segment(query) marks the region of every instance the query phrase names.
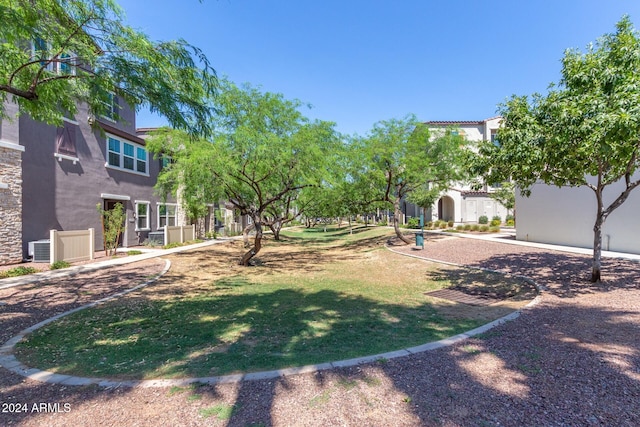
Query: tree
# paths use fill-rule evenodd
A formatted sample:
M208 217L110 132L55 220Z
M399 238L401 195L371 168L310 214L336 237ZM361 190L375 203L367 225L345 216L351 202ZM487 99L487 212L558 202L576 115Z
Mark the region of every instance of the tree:
M480 150L483 157L481 168L491 182L512 178L523 194L528 197L532 185L540 181L550 185L575 187L584 186L592 190L596 201L596 218L593 228L594 236L591 281L600 281L601 274L602 226L611 213L625 202L631 191L640 185L640 180L633 176L640 165L640 39L627 16L616 24L617 32L601 37L595 45L590 45L584 53L577 50L567 50L562 61L562 75L559 84L550 86L548 95L534 94L530 99L526 96L514 96L500 108L505 121L498 133L498 145L487 144ZM607 206L602 198L605 187L619 182L624 184L623 191Z
M18 104L19 114L28 113L33 119L60 126L63 116L76 113L78 102L85 102L94 116L119 116L111 107L114 95L137 109L144 107L167 118L172 127L203 135L210 134L209 119L212 109L210 99L215 93L217 80L214 72L202 51L183 40L160 42L151 41L146 35L124 24L122 9L112 0L0 0L0 15L3 21L0 30L0 117L5 116L4 102L10 100Z
M218 99L218 109L213 122L216 131L211 140L193 140L183 132L169 131L153 136L148 145L153 151L170 153L175 161L169 171L175 189L183 182L182 190L184 195L196 195L204 200L228 199L241 213L251 218L255 231L253 246L241 257L240 264L247 266L262 247L263 229L271 207L282 208L288 198L306 187L321 185L325 176L330 173L331 158L339 141L332 123L319 121L311 122L299 112L300 102L285 100L282 95L262 92L249 86L239 87L224 80Z
M372 202L385 202L391 204L394 210L394 227L397 237L407 244L411 242L400 231L398 222L401 214L401 200L422 188L421 196L433 197L433 191L439 192L451 185L455 181L462 179L464 172L463 166L466 156L465 139L450 130L432 138L426 125L417 123L415 117L410 115L401 120L395 119L376 123L368 137L360 140L361 150L367 156L366 165L363 171L374 190Z
M515 210L515 186L513 182L507 181L501 183L500 187L495 188L493 192L489 194L489 196L504 206L507 210L507 216L510 210Z
M126 218L124 207L122 203L116 203L112 210L104 210L100 204L96 204L96 208L101 217L103 235L103 244L106 256L115 255L124 226Z

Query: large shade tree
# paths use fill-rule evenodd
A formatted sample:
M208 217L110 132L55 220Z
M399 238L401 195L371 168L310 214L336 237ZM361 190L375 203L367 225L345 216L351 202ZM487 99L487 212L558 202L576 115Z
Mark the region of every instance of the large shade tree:
M403 235L399 227L399 221L401 214L401 201L416 193L416 200L422 204L435 197L454 182L463 179L465 170L463 166L467 156L466 143L463 137L449 131L432 136L426 125L418 122L414 116L410 115L402 119L393 119L376 123L368 136L355 142L365 155L364 164L359 177L369 183L368 191L371 196L371 202L386 202L394 207L394 228L399 239L407 243L412 242Z
M34 119L59 126L64 115L75 114L78 101L86 102L94 115L111 115L117 117L117 111L110 111L114 94L136 108L146 108L165 117L173 128L186 130L193 134L209 134L210 128L211 98L216 88L216 75L202 51L183 40L158 42L125 24L123 10L112 0L0 0L0 117L6 116L5 101L17 102L19 114L28 113Z
M218 100L218 106L214 121L215 133L211 139L192 140L183 132L169 130L155 134L148 144L153 151L171 154L174 163L165 172L161 181L168 190L176 191L180 187L182 194L191 199L196 198L202 201L224 199L233 204L242 214L250 217L255 229L255 237L252 245L240 260L240 264L249 266L251 259L261 250L264 227L274 217L271 208L278 210L287 208L290 198L294 197L304 188L321 185L331 171L332 159L340 142L333 123L308 120L299 110L301 102L284 99L281 94L264 93L250 86L239 87L228 81L222 81Z
M591 281L601 280L602 226L610 215L626 201L631 191L640 186L640 180L636 174L640 162L640 38L627 16L617 24L615 33L605 35L583 52L576 50L567 50L562 61L562 76L558 85L551 85L547 95L513 96L500 108L504 119L502 127L498 132L498 145L486 144L481 151L483 155L481 169L491 183L510 178L518 185L523 195L529 195L532 185L539 182L557 186L586 187L592 190L595 200L593 234L593 253ZM609 203L605 203L604 190L609 186L622 183L622 189Z

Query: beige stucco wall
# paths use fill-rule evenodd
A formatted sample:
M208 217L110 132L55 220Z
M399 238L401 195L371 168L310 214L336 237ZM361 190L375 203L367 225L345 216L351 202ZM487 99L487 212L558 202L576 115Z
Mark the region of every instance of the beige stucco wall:
M532 187L531 197L527 198L516 192L517 229L516 238L520 240L589 248L593 248L593 227L596 216L596 200L593 191L585 187L572 188L568 187L559 188L542 184L537 184ZM609 216L603 227L603 250L640 254L640 189L635 189L630 195L626 202ZM620 182L607 188L603 193L606 207L619 195L625 186ZM640 179L640 172L635 174L634 179Z

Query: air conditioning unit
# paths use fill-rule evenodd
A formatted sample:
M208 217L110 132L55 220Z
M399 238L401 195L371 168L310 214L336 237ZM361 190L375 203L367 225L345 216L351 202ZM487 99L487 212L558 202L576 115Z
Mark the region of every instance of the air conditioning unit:
M28 254L32 259L33 262L50 262L50 239L44 239L42 240L28 242Z

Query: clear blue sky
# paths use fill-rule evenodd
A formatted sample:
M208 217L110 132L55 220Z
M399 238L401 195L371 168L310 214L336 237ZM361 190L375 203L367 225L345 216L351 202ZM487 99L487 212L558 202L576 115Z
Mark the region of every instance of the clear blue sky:
M156 40L183 38L203 50L218 73L237 83L249 82L265 91L281 93L287 98L300 100L314 107L303 112L309 117L336 122L339 132L365 135L375 122L414 113L420 120L481 120L495 115L497 106L513 93L521 95L547 91L548 83L558 81L563 53L567 48L583 48L603 34L615 31L616 22L626 13L640 29L640 0L435 1L361 0L205 0L201 3L196 0L120 0L129 24ZM138 127L162 125L162 119L141 111L137 123Z

